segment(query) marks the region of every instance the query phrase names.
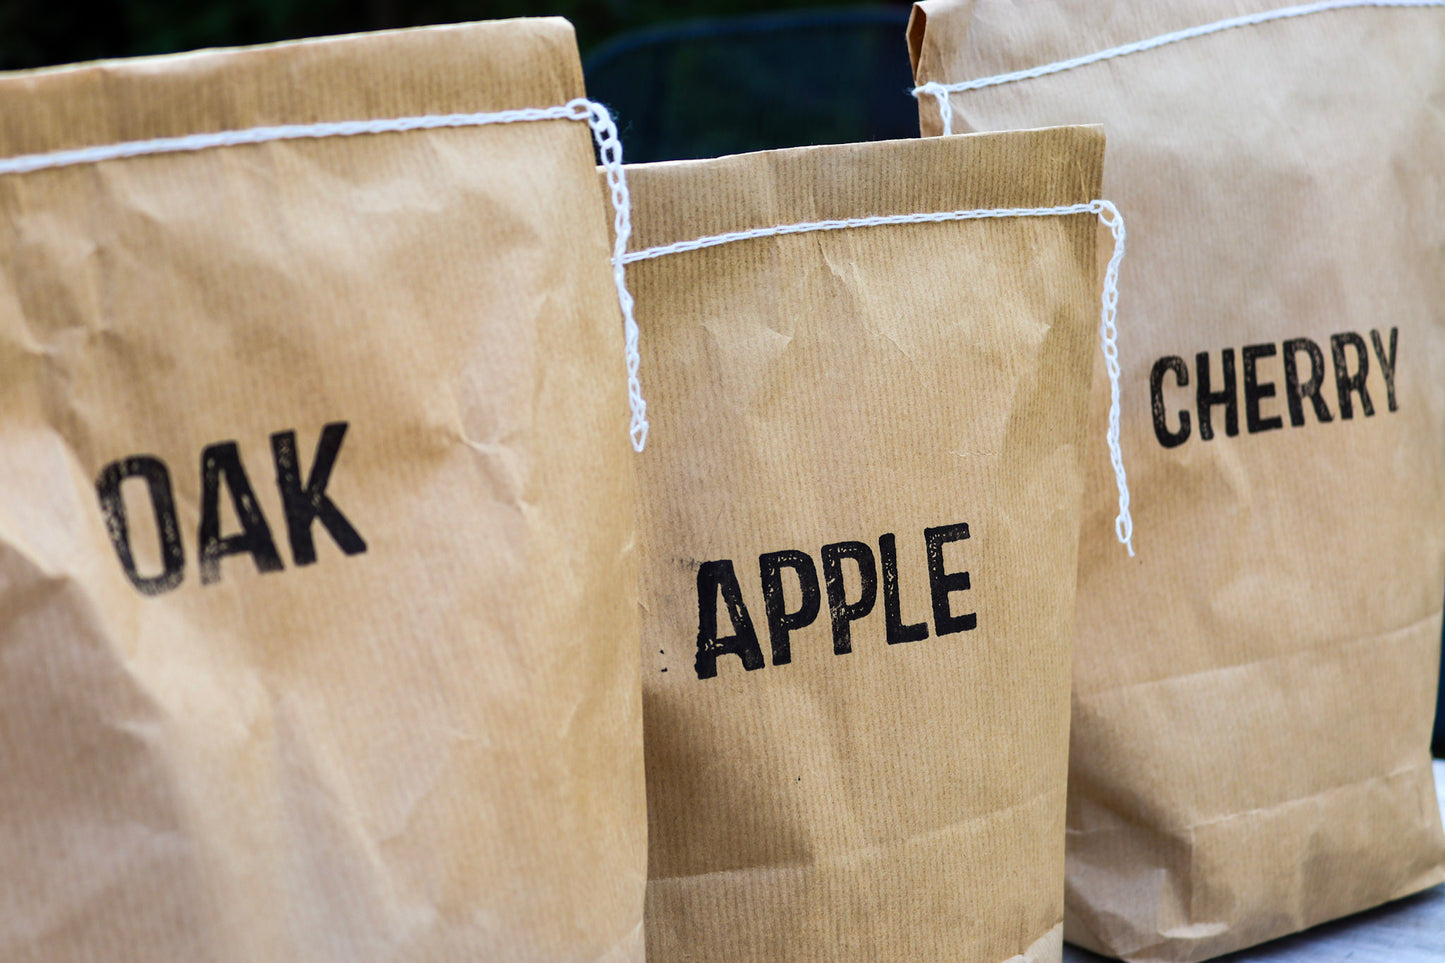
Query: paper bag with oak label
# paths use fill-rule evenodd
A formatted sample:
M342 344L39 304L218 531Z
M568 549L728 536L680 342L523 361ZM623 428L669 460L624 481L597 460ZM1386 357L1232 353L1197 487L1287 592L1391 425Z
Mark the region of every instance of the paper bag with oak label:
M1074 128L967 138L806 148L629 168L637 249L655 254L629 264L652 414L652 440L638 461L643 667L650 847L647 922L649 960L774 961L1054 961L1059 960L1070 628L1088 388L1097 353L1096 218L1090 213L913 223L854 223L857 219L1082 204L1097 197L1103 139L1096 129Z
M1068 832L1067 939L1135 961L1203 960L1411 893L1445 880L1445 850L1429 760L1445 567L1445 165L1445 6L1270 10L1276 3L1187 0L1101 4L1068 0L931 0L916 7L910 35L918 82L966 86L945 97L955 132L1100 121L1109 135L1105 191L1129 220L1131 254L1121 273L1137 335L1122 343L1122 433L1139 535L1135 559L1112 546L1112 487L1092 454L1081 538ZM940 101L926 88L918 98L926 134L941 132ZM1095 386L1095 413L1107 397L1102 381Z
M641 960L645 841L631 472L621 322L586 113L531 115L581 97L582 79L570 26L550 20L439 28L0 76L0 660L0 957L7 961Z

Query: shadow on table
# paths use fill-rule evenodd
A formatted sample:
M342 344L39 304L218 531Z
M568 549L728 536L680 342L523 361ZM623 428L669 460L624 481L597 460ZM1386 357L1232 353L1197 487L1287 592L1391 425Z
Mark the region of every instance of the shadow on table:
M1383 906L1255 947L1216 958L1217 963L1387 963L1442 963L1445 959L1445 884ZM1065 963L1096 963L1106 958L1066 944L1063 956Z

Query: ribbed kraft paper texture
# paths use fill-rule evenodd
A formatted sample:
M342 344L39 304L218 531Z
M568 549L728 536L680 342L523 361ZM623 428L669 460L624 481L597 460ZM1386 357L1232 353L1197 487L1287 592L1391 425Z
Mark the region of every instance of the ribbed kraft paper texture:
M1098 352L1097 219L1080 215L859 228L748 240L631 264L653 435L638 463L644 708L649 802L648 948L650 961L953 961L1058 960L1060 922L1070 629L1086 431L1088 386ZM977 137L806 148L629 168L637 249L730 231L831 218L1087 202L1097 197L1103 136L1096 129L1072 128ZM763 593L763 556L791 550L807 557L821 590L818 616L788 633L788 661L778 659ZM867 546L878 580L874 609L850 621L850 652L837 655L827 592L826 545ZM736 634L723 588L699 589L699 575L727 562L758 639L760 665L750 670L736 651L715 656L715 676L700 677L699 636L709 607L720 637ZM927 531L968 525L968 537L938 542L940 570L969 573L970 588L945 594L948 619L975 615L976 628L939 635L927 551ZM805 562L779 575L782 611L802 610ZM844 604L861 604L863 562L838 561ZM891 582L896 622L928 637L887 643Z
M0 957L7 961L641 961L645 844L632 487L620 313L608 266L608 211L598 196L588 124L561 120L448 130L281 142L129 159L0 177L0 716ZM0 76L0 152L7 156L247 127L557 106L583 93L572 28L558 19L425 29ZM119 489L138 576L157 580L168 568L158 547L168 531L181 550L179 582L137 589L112 544L100 491L106 466L159 465L169 480L173 513L155 511L145 476L128 468ZM349 554L325 522L285 503L282 464L300 468L296 488L316 482L329 436L331 462L318 490L366 546ZM258 517L275 549L271 570L259 571ZM314 544L314 562L296 549L295 519ZM210 543L214 578L206 582L201 545Z
M1445 850L1429 762L1445 578L1445 210L1441 157L1445 155L1445 9L1359 8L1243 27L1039 78L954 95L955 131L1099 121L1109 133L1104 192L1127 217L1130 249L1119 281L1132 336L1121 340L1124 451L1133 495L1137 559L1114 550L1114 486L1092 435L1079 578L1069 814L1066 938L1135 961L1196 961L1254 944L1429 887L1445 879ZM1263 2L929 2L917 6L910 34L918 81L961 82L1040 65L1283 4ZM1200 354L1205 355L1210 393L1224 391L1226 362L1234 365L1235 434L1225 400L1208 406L1212 438L1202 437ZM936 102L919 98L925 133L939 133ZM1373 414L1354 386L1362 347L1369 367L1363 383ZM1108 385L1096 378L1092 418L1103 413ZM1311 343L1320 351L1320 381L1310 394Z

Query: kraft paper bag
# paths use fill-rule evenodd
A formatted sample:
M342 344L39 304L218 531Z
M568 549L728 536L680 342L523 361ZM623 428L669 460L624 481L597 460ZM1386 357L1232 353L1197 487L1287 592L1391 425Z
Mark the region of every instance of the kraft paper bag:
M953 131L1100 121L1109 135L1105 192L1129 220L1131 255L1120 276L1136 326L1121 344L1122 435L1140 536L1133 560L1112 545L1112 486L1091 450L1080 557L1068 828L1066 939L1138 962L1197 960L1245 947L1435 885L1445 878L1445 850L1428 755L1445 580L1445 199L1445 115L1445 8L1357 8L1270 19L1268 2L929 2L918 5L909 32L918 81L953 85L1024 71L1029 76L951 94ZM1130 53L1110 49L1237 16L1258 20ZM918 96L925 134L940 133L939 102L925 89ZM1046 65L1093 55L1095 61L1061 70ZM1105 401L1096 381L1094 417Z
M562 107L583 92L575 41L565 20L534 20L400 32L0 76L0 740L0 957L7 961L641 961L645 842L633 506L622 330L586 115L404 132L259 137L254 129ZM238 131L265 142L184 150L151 141ZM157 154L97 160L52 154L120 145Z
M1097 198L1103 140L1097 129L1075 128L962 138L805 148L628 168L636 233L627 278L636 299L653 434L638 463L643 680L649 814L648 951L649 961L1056 961L1060 958L1070 635L1089 382L1097 349L1096 218L1082 214L817 229L815 222L934 212L1069 205ZM801 224L803 231L645 257L638 253L718 234Z

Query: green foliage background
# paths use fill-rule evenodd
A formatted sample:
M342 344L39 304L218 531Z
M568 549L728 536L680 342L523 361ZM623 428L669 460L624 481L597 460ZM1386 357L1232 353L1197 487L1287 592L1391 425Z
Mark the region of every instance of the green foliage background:
M103 58L163 53L207 47L247 44L394 27L523 16L563 15L575 24L583 51L620 31L670 20L837 5L841 0L190 0L119 0L91 5L73 0L0 0L0 69L28 68Z

